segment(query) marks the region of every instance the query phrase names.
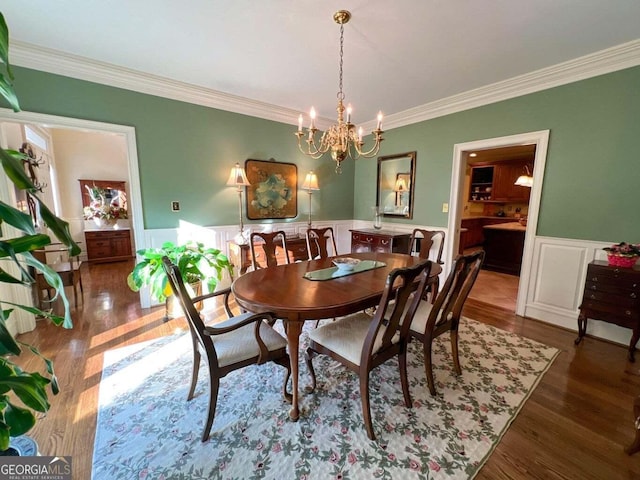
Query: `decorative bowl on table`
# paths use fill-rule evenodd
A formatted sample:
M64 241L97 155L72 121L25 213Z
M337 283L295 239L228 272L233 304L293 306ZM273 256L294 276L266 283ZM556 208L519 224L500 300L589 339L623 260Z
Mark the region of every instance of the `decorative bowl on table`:
M357 264L361 263L359 259L348 257L341 257L333 260L333 264L338 268L338 271L350 271L354 269Z

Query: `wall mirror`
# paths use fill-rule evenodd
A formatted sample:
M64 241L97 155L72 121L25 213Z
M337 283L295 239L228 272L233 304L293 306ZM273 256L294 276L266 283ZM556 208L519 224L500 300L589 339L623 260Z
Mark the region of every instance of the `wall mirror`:
M395 217L413 218L414 189L415 181L416 151L401 154L378 157L377 182L377 206L384 216Z

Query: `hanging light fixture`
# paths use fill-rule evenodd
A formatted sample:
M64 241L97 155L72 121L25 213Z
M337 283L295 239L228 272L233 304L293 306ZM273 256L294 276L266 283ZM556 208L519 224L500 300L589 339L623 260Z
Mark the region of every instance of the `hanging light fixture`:
M530 173L529 169L527 165L525 165L526 174L518 177L514 184L520 186L522 186L531 188L533 185L533 178Z
M377 127L372 132L374 143L368 151L364 151L363 130L361 126L356 133L356 126L351 123L352 108L350 104L346 107L346 122L344 118L345 107L344 102L345 96L343 92L343 48L344 26L351 18L350 11L340 10L333 15L334 21L340 25L340 45L339 84L337 110L338 116L337 123L324 132L316 144L315 134L318 130L315 126L316 111L312 106L310 113L310 125L305 134L302 127L303 115L299 115L298 129L295 134L298 138L298 145L301 152L315 159L319 158L329 150L332 158L336 163L336 173L340 174L342 170L341 163L348 157L355 159L361 156L368 158L375 156L379 150L383 132L381 128L382 124L382 111L377 114ZM303 148L302 142L303 137L306 137L307 148Z

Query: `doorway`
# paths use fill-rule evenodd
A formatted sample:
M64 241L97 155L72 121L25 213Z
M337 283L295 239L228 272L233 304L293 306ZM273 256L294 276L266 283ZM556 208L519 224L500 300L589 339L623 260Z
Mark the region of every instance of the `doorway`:
M465 185L465 178L468 154L472 152L515 146L530 145L535 145L535 157L532 175L533 179L530 196L527 219L527 226L524 241L521 270L515 309L515 313L522 316L526 315L526 300L531 278L534 244L537 228L542 187L549 137L549 130L540 131L463 143L454 145L449 215L448 219L449 231L446 241L447 265L451 265L454 257L459 250L460 242L461 224L464 208Z
M130 206L130 219L135 245L144 249L144 230L142 212L142 206L135 132L133 127L91 121L23 111L16 113L7 109L0 109L0 122L19 124L39 125L49 128L96 132L123 136L126 150L127 166L131 199ZM26 332L35 328L35 321L32 315L27 314L23 315L12 315L8 328L14 332ZM0 182L0 197L8 203L15 204L15 197L13 185L5 176ZM31 300L29 289L17 288L12 293L12 298L16 303L30 304ZM0 141L6 145L6 138L1 134Z

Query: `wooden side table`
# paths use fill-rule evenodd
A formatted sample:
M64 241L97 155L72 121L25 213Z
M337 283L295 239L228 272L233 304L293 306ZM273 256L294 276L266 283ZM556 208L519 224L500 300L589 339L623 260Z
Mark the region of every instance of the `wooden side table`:
M246 244L239 245L233 241L228 241L229 258L231 262L239 270L239 275L243 275L252 264L250 245ZM290 261L305 261L309 259L308 256L306 237L300 236L293 236L286 238ZM284 254L281 247L276 248L276 256L279 264L285 263ZM264 258L264 253L259 247L256 252L257 260L261 265ZM318 256L317 246L313 243L311 246L313 257Z
M628 359L633 362L636 344L640 337L640 274L640 266L625 268L610 266L604 261L593 261L588 266L583 298L578 319L578 326L579 334L574 343L579 344L586 332L588 318L596 319L628 328L633 331L629 347Z
M367 229L361 230L351 230L351 253L375 252L386 253L400 253L407 254L409 250L410 234L381 230Z

